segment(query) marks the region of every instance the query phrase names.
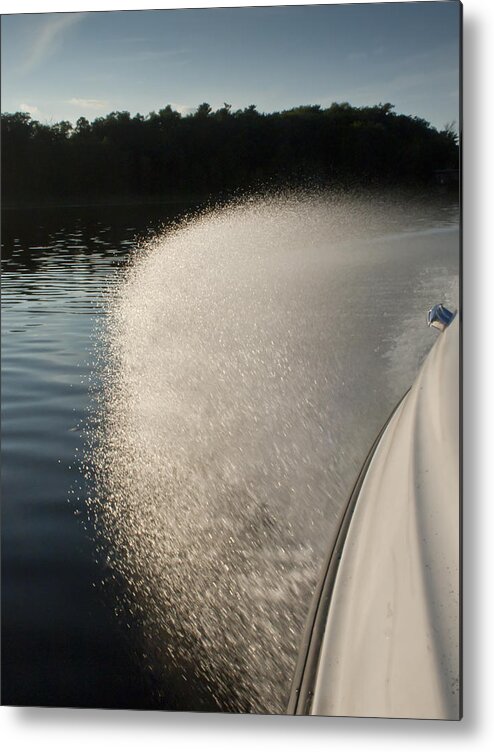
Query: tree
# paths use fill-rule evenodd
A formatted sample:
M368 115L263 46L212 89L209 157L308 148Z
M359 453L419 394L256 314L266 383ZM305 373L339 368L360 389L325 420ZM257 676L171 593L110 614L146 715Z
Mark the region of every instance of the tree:
M199 118L205 118L209 116L211 114L212 110L211 106L207 103L206 102L199 105L195 113L194 112L194 117Z
M449 139L457 145L459 142L459 137L455 120L450 122L446 123L441 133L444 136Z
M396 114L391 103L355 108L347 102L335 103L324 109L319 105L303 105L278 113L260 114L254 105L233 113L228 102L213 113L210 104L203 102L193 115L183 117L169 105L145 117L127 112L112 112L91 122L80 117L73 128L67 120L51 125L35 122L27 112L2 115L2 175L4 201L37 200L41 195L51 199L137 196L164 195L180 192L212 194L257 186L259 182L282 185L309 180L326 184L330 181L370 183L408 182L433 180L435 169L457 170L459 161L458 138L451 123L440 132L421 118Z

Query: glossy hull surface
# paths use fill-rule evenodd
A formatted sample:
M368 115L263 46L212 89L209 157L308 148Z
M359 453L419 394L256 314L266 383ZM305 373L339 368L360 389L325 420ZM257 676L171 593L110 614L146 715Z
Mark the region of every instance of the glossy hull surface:
M314 676L295 711L322 715L459 719L461 712L459 677L460 646L459 565L460 535L459 467L459 318L441 335L428 356L413 387L396 410L378 444L361 485L330 588L329 603Z

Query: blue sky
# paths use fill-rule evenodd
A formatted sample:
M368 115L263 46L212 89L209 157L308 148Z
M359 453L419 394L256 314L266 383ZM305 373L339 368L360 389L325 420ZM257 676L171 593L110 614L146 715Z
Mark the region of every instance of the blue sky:
M41 121L76 120L81 114L91 120L116 109L145 114L169 104L186 114L205 100L216 109L228 101L236 110L255 103L260 111L271 112L302 104L330 105L334 101L347 101L357 106L390 101L398 112L421 116L439 128L458 119L459 93L458 75L459 5L455 0L425 2L213 9L31 14L2 16L2 112L25 110Z

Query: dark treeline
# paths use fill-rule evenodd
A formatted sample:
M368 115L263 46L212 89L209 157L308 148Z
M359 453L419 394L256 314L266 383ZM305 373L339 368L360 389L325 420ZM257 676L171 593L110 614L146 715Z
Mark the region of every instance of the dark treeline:
M4 205L45 200L102 200L114 197L141 199L227 193L267 184L286 185L309 180L320 184L343 183L416 183L434 180L435 170L454 170L458 168L458 144L451 126L439 131L421 118L395 114L391 104L357 108L345 103L323 109L319 106L303 106L279 113L261 114L253 106L234 112L228 104L215 112L205 102L191 115L183 116L169 106L145 117L139 114L133 117L127 112L115 112L90 122L81 116L74 127L67 120L51 125L43 124L20 112L2 115L2 184Z

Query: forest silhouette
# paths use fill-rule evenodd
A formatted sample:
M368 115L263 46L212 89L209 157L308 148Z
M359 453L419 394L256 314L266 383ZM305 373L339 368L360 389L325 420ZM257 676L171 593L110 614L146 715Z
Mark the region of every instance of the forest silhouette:
M183 116L169 105L145 116L124 111L113 112L92 122L81 116L74 126L66 120L51 125L40 123L24 112L2 114L2 200L4 206L31 203L78 201L93 202L123 199L141 200L170 199L227 194L267 186L278 187L309 182L319 185L412 185L435 181L439 170L455 175L459 164L458 139L451 125L439 131L420 117L396 114L390 103L356 108L347 103L335 103L325 109L316 104L268 114L258 112L255 105L234 112L228 103L214 112L208 103L203 103L191 114Z

